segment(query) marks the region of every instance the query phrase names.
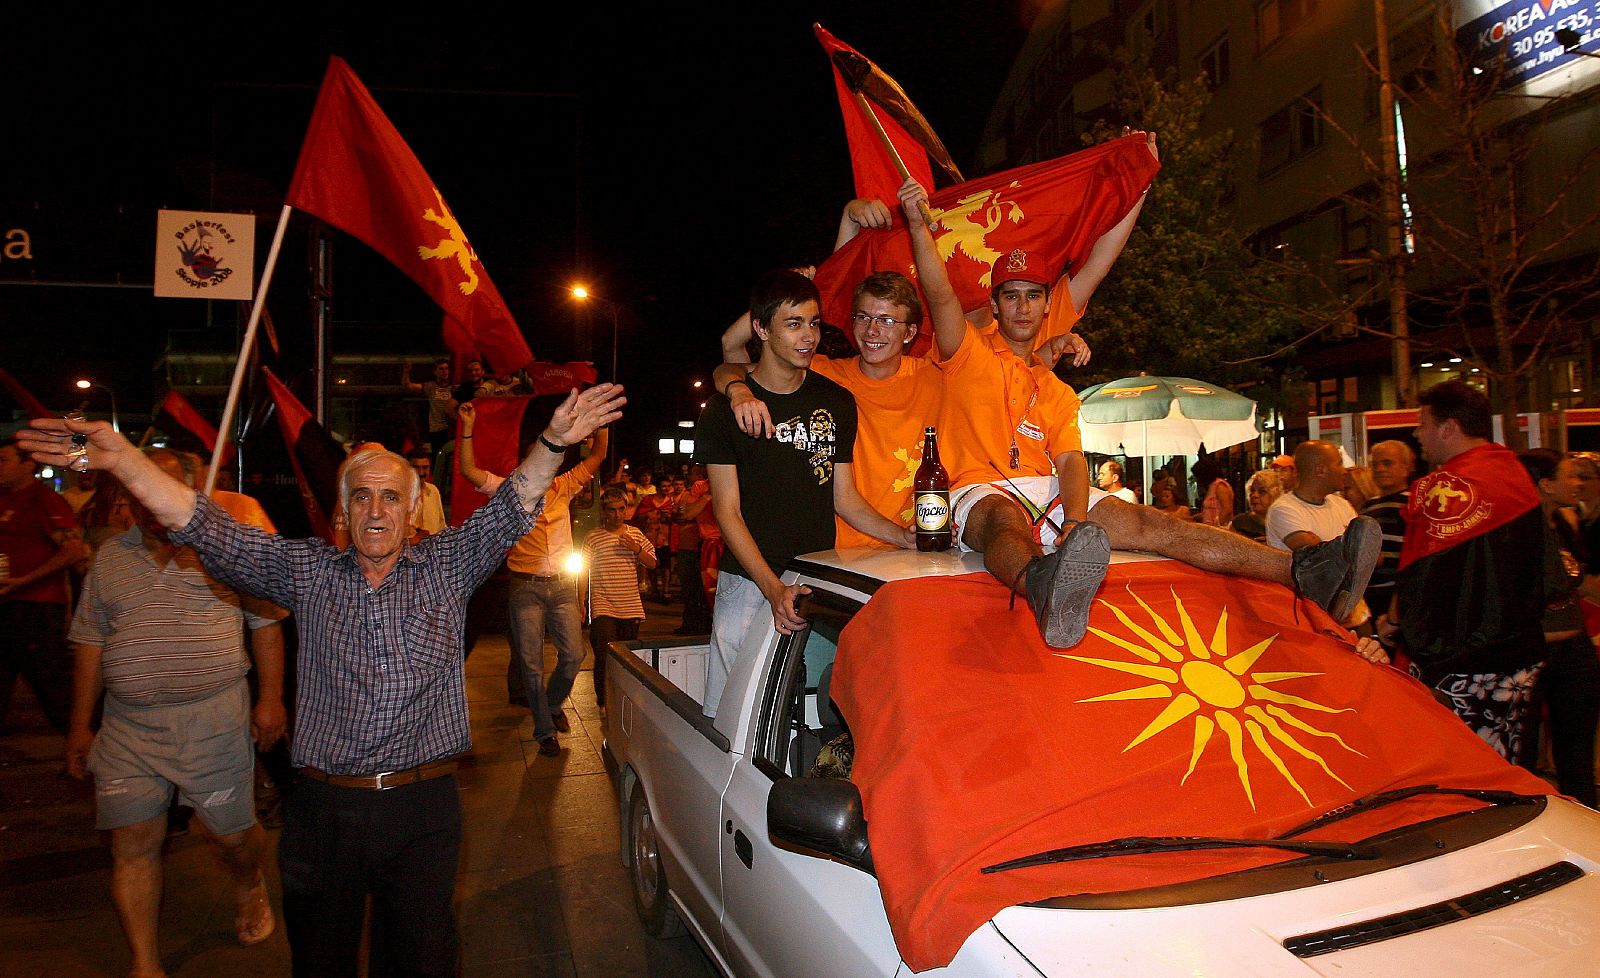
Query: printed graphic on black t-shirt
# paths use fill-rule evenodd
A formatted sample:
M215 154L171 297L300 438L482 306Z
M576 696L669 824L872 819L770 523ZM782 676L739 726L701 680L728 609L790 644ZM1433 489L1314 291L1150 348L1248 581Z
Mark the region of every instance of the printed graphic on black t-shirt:
M728 399L718 394L702 413L696 433L695 460L710 465L732 465L737 468L741 517L774 574L781 574L788 560L800 554L834 547L833 494L834 466L852 461L856 427L856 409L853 397L842 386L810 372L799 388L790 394L775 394L750 381L751 392L767 405L777 433L771 438L752 438L739 430ZM724 551L719 569L750 578L729 549Z

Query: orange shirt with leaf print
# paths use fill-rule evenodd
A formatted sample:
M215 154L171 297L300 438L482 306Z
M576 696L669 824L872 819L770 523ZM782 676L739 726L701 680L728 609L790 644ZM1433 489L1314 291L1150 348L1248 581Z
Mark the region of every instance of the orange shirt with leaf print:
M996 328L983 331L969 329L954 356L937 363L944 376L944 396L938 422L941 458L951 478L952 487L1002 481L1002 477L1054 476L1054 459L1063 452L1082 450L1078 421L1080 402L1075 392L1040 362L1025 363L1010 350ZM1018 450L1019 469L1009 467L1010 450L1014 442Z
M921 461L924 429L937 420L943 384L941 373L928 358L902 357L897 374L881 381L863 375L857 358L834 360L819 356L813 358L811 369L849 390L857 402L858 424L853 461L854 480L859 493L874 510L902 527L912 524L912 482ZM844 520L836 517L836 547L887 547L891 546L849 526ZM944 440L941 435L941 458Z

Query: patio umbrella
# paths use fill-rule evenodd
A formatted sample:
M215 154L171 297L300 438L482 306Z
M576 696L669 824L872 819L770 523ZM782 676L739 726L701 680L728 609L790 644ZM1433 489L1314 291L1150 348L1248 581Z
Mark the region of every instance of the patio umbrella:
M1084 450L1106 454L1138 454L1147 460L1154 455L1184 455L1197 453L1202 443L1211 452L1260 437L1255 402L1226 389L1190 378L1137 376L1092 386L1081 392L1080 428Z

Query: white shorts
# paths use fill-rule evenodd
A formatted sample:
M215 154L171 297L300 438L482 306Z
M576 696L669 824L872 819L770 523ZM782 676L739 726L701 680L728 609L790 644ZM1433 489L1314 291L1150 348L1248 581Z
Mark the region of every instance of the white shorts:
M980 500L993 496L1000 496L1012 500L1023 510L1031 524L1034 539L1047 550L1056 544L1065 521L1057 480L1054 476L1018 477L997 483L967 485L954 490L951 495L952 522L956 542L961 550L971 552L975 549L967 545L962 535L970 511ZM1109 495L1092 485L1089 489L1088 508L1091 512L1098 503Z

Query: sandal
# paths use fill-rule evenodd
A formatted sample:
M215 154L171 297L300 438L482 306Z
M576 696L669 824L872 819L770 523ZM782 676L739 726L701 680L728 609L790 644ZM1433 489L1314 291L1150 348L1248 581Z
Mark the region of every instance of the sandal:
M242 946L251 946L266 940L275 930L276 922L264 881L259 876L246 901L240 906L235 920L236 936Z

